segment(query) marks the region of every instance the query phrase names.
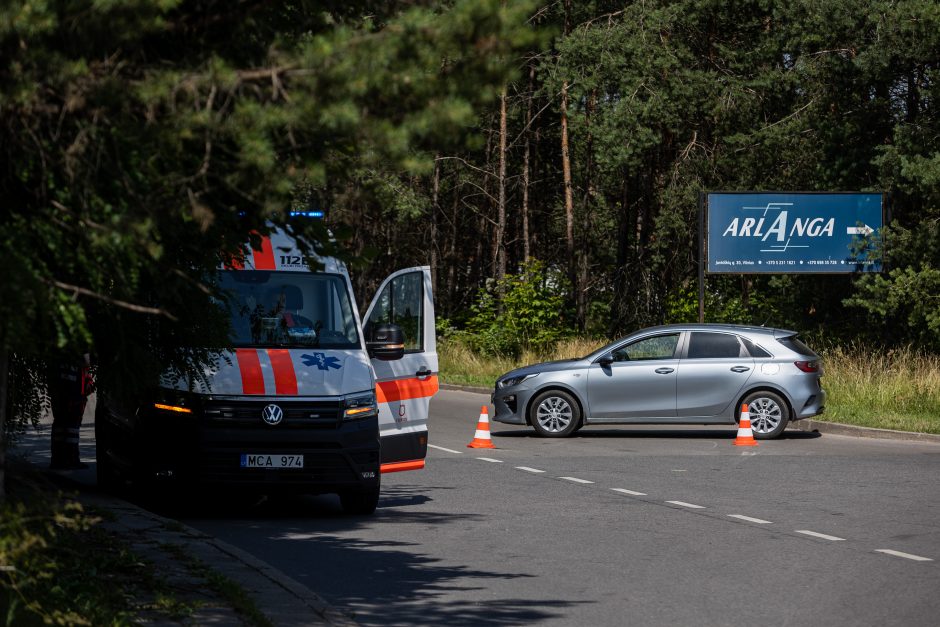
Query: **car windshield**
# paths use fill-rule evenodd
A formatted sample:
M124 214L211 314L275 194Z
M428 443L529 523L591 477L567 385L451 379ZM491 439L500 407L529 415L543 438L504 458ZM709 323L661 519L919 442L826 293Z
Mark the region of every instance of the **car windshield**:
M253 346L317 346L323 348L354 348L359 346L359 337L345 278L340 275L321 273L242 270L220 272L220 287L227 295L227 306L231 321L233 345L242 347Z

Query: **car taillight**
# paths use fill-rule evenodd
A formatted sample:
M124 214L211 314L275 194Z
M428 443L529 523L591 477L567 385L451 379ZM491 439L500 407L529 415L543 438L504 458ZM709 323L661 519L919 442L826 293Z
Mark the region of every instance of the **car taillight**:
M819 361L797 361L793 364L803 372L810 373L814 373L819 372Z

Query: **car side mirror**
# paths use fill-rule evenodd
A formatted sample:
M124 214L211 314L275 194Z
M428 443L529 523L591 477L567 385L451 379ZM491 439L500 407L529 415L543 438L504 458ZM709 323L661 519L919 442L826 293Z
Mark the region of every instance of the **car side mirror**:
M596 363L598 363L601 367L605 368L609 368L614 361L611 354L606 354L599 358Z
M382 324L373 328L371 333L366 342L368 354L372 358L376 358L385 361L392 361L401 359L404 355L404 334L402 330L398 325L392 324Z

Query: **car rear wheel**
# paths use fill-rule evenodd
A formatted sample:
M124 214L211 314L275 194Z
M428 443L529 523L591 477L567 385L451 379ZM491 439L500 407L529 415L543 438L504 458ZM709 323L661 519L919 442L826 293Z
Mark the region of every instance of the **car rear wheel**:
M571 435L579 428L581 421L581 414L578 404L570 394L559 390L551 390L539 394L533 401L530 407L530 421L538 435L544 437L566 437Z
M784 431L789 421L790 415L789 409L783 398L774 392L766 391L759 391L748 394L742 402L748 405L749 415L752 430L756 439L763 440L778 438ZM740 422L740 408L739 406L737 418Z

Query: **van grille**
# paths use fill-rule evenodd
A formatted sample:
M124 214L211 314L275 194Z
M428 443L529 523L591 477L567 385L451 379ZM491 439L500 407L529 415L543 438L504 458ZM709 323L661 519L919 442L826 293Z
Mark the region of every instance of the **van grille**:
M220 426L269 428L262 420L262 409L271 404L277 404L284 412L284 418L278 429L308 429L312 428L337 429L341 421L342 409L342 401L335 401L275 401L210 402L204 406L203 413L208 423Z

